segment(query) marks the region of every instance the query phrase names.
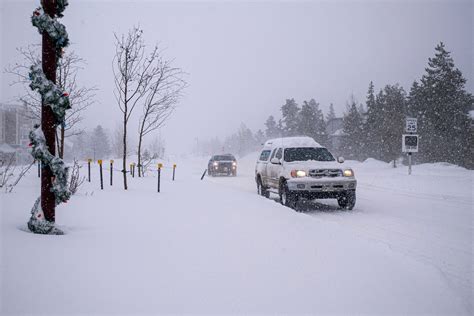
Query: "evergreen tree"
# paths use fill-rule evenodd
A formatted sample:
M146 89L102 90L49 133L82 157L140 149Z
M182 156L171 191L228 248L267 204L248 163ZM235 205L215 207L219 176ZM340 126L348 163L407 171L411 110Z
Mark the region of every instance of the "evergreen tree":
M265 134L267 139L270 139L278 137L280 133L276 122L273 116L270 115L266 121L265 124L266 129L265 130Z
M362 117L357 108L357 104L353 98L348 106L348 109L344 116L343 121L344 125L343 129L345 136L342 143L342 150L345 156L350 159L354 159L358 160L363 158L363 149L362 145L363 137L363 122Z
M101 159L105 159L109 157L111 153L110 143L109 142L108 137L105 131L100 124L92 131L92 135L90 137L90 145L92 157L94 160Z
M326 120L327 122L335 118L336 118L336 116L334 108L333 103L330 103L329 110L328 115L327 113Z
M299 131L298 127L300 122L299 119L300 119L299 112L300 110L294 99L287 99L285 104L281 108L282 115L283 131L283 136L297 136Z
M256 142L256 145L261 146L259 145L263 145L266 140L266 138L264 132L260 129L255 133L254 138Z
M406 94L403 88L398 85L387 85L379 94L376 100L376 107L381 110L381 119L377 133L381 138L378 140L381 142L376 145L380 148L380 159L387 161L393 161L394 165L392 166L396 167L396 159L401 156L401 136L404 132L406 113Z
M380 132L380 127L379 123L382 119L382 113L380 108L377 108L373 82L371 80L368 90L366 100L366 111L365 118L363 126L362 143L363 152L366 157L372 157L378 159L380 159L381 154L377 145L381 139L381 135L377 134Z
M322 111L319 107L319 104L313 99L309 100L309 105L314 113L315 117L315 121L316 125L315 130L315 134L313 137L317 142L324 146L328 145L327 144L327 138L326 123L324 119L324 115Z
M317 128L318 120L316 111L316 107L312 106L306 101L304 101L300 112L299 113L300 118L299 119L300 124L298 126L298 133L299 135L312 137L314 139L317 135Z
M414 84L411 89L409 98L410 106L410 111L418 120L418 132L421 136L418 155L422 161L428 162L443 161L465 166L473 169L473 132L472 121L468 116L473 104L473 96L465 90L466 80L459 69L455 68L454 62L449 52L445 49L445 45L441 42L436 48L435 56L429 59L428 65L422 78L420 85Z

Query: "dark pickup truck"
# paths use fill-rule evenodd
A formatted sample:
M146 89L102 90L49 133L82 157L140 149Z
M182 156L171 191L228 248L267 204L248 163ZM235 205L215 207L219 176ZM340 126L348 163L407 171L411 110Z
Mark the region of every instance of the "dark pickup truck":
M208 175L211 176L222 175L233 176L237 176L237 162L235 157L231 154L221 154L212 156L208 163Z

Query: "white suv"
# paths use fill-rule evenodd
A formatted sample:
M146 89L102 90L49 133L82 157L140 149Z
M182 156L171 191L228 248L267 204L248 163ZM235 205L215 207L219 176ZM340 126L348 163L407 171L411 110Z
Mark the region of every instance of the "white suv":
M284 137L286 138L273 139L266 142L258 160L256 164L255 175L258 193L263 196L269 197L270 192L278 193L282 204L294 208L299 198L314 199L336 198L340 207L352 210L356 201L356 181L353 170L345 165L343 158L339 158L337 162L328 149L320 145L309 137Z

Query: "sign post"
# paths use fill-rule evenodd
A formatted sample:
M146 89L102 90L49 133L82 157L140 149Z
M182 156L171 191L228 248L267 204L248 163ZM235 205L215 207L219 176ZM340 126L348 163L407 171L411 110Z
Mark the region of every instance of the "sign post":
M408 174L411 175L412 169L412 153L418 152L418 140L419 136L416 134L417 130L417 118L406 118L406 122L405 129L406 133L410 134L402 134L402 152L408 153Z
M175 164L173 164L173 170L172 181L176 180L175 179L175 172L177 165Z

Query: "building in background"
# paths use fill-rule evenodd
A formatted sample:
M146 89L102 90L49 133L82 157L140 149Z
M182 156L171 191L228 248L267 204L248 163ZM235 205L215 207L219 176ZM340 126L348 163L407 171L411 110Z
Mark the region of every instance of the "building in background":
M32 158L29 152L29 144L30 142L28 137L29 133L33 128L36 121L33 117L32 113L22 105L14 104L0 104L0 159L4 159L15 155L15 161L18 163L25 163L30 162Z

